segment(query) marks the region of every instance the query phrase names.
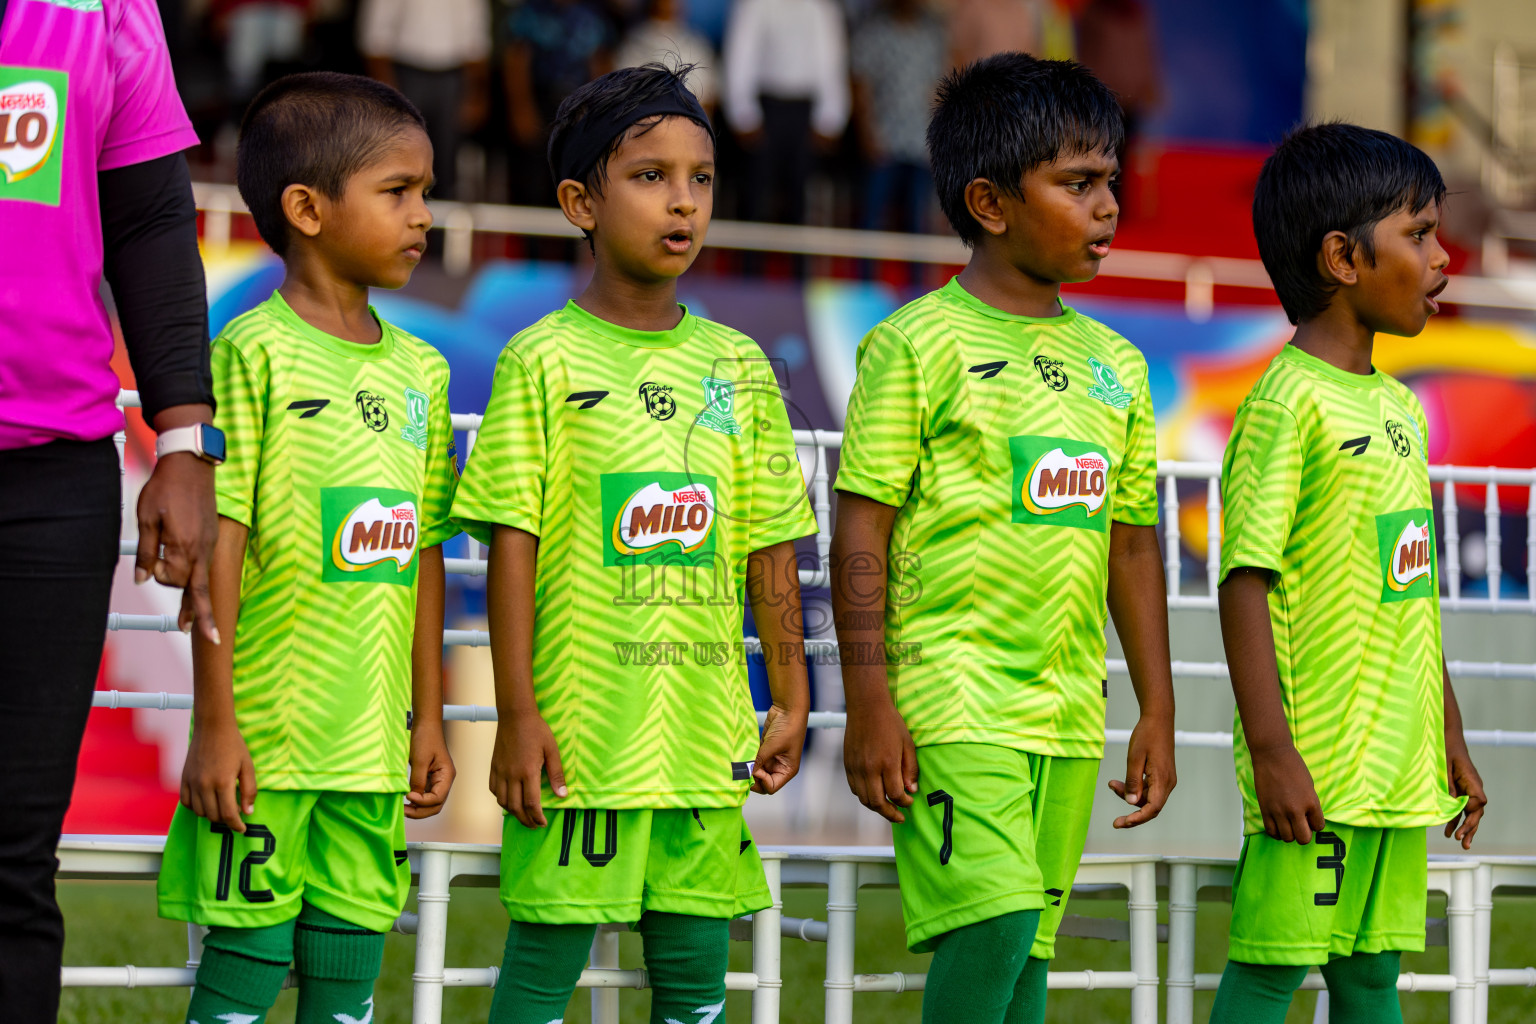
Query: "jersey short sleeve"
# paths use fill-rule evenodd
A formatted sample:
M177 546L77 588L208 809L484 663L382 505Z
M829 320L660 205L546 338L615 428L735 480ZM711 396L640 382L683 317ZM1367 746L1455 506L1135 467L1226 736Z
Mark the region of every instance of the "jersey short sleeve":
M1220 579L1224 581L1233 568L1247 566L1280 572L1297 506L1304 457L1297 422L1291 411L1279 403L1253 399L1243 404L1236 415L1222 473L1223 533Z
M1131 405L1127 421L1126 438L1122 467L1116 477L1112 516L1114 520L1133 525L1155 525L1159 518L1156 484L1157 474L1156 431L1150 388L1143 369L1143 385Z
M107 170L162 157L196 145L197 139L178 94L157 6L152 0L119 0L107 3L107 13L114 21L110 37L113 84L113 111L99 154L97 169Z
M930 425L929 407L921 364L910 340L896 327L884 321L873 328L859 346L857 357L857 378L849 400L844 439L835 487L892 506L900 506L906 499L921 456L923 440Z
M546 461L546 441L544 395L517 351L516 341L504 348L495 368L491 395L470 462L455 498L453 515L463 529L486 544L491 540L491 523L513 527L538 536L542 531Z
M230 340L221 337L213 345L211 356L213 387L216 404L215 425L225 433L227 458L214 475L218 513L249 527L253 524L253 512L260 467L266 414L265 402L268 372L264 351L258 347L247 353Z
M749 553L816 532L816 522L806 498L805 483L797 456L790 422L782 399L775 388L762 396L750 477L752 482L751 521L747 544Z
M458 478L457 450L448 395L449 374L445 360L437 373L428 408L428 444L422 496L420 546L424 548L438 545L460 532L459 527L451 521L451 510Z

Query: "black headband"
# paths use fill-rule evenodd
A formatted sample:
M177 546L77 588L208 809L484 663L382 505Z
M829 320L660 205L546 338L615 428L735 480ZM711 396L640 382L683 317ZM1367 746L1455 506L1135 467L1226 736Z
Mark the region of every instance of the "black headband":
M586 177L611 145L635 124L657 117L680 116L694 120L708 131L713 142L715 137L708 117L702 106L690 90L680 86L669 95L661 96L631 109L616 110L577 122L565 131L551 136L547 155L552 174L556 182L571 179L584 182Z

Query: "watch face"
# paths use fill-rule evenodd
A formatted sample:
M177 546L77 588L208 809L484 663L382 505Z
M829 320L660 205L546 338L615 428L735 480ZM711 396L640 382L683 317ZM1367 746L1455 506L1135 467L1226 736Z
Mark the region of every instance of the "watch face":
M220 429L207 424L203 424L200 431L202 448L206 458L216 462L223 462L226 458L226 446L225 435Z

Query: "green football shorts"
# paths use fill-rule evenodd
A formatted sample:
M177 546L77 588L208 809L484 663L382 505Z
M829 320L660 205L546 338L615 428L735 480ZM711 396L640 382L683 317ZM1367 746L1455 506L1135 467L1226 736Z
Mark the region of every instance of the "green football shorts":
M177 807L167 838L157 889L160 916L207 925L253 928L281 923L298 916L303 901L363 929L389 931L403 908L410 883L401 793L261 790L257 796L255 814L243 816L248 828L244 834L197 816L184 806Z
M1050 757L987 744L947 744L918 747L919 789L903 823L892 827L908 947L916 953L933 950L937 938L956 928L1017 911L1041 909L1041 918L1030 956L1053 959L1055 939L1085 844L1098 772L1099 759Z
M1425 947L1427 864L1426 828L1377 828L1329 823L1305 846L1280 841L1262 833L1246 836L1234 879L1228 959L1245 963L1276 965L1323 965L1332 957L1388 951L1422 951Z
M567 808L549 812L547 828L527 828L509 814L504 821L500 869L500 898L512 920L545 924L636 922L646 910L711 918L734 918L772 905L761 860L739 806L726 808L610 810Z

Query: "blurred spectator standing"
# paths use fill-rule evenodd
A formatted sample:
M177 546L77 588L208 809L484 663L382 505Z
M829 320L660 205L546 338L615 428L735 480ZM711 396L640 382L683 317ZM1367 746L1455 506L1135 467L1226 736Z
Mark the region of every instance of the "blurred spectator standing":
M512 201L552 206L554 182L550 181L545 150L548 128L561 102L580 85L612 69L612 38L610 26L600 5L589 0L528 0L509 14L503 69L514 151L512 155Z
M401 90L422 112L434 150L434 195L444 198L459 198L456 194L458 153L464 135L477 129L485 118L488 99L488 60L491 49L491 13L488 0L362 0L357 21L358 47L364 55L370 75Z
M1123 175L1127 173L1136 154L1140 126L1160 98L1160 75L1157 56L1157 39L1151 13L1145 0L1087 0L1080 14L1077 29L1078 59L1115 92L1125 117L1125 140L1118 155ZM1126 198L1122 194L1122 217Z
M960 67L995 53L1005 51L1019 51L1041 56L1041 4L1047 0L953 0L950 7L949 29L950 61L953 66Z
M216 32L221 33L225 41L225 60L228 76L231 106L237 119L244 107L265 82L269 65L296 63L303 54L309 0L215 0L212 12Z
M615 67L632 67L655 61L667 62L679 58L682 63L696 65L688 78L688 85L705 109L712 114L718 97L716 60L714 52L707 39L688 25L684 19L683 0L648 0L645 19L634 25L626 34L616 56Z
M797 224L805 222L806 188L815 149L831 150L846 127L850 109L846 34L841 12L831 0L737 0L727 31L724 52L724 110L749 159L741 212L749 219L778 219Z
M924 231L933 199L933 185L926 152L926 129L936 84L946 69L946 42L944 28L921 0L886 0L853 35L850 47L855 115L861 149L868 163L861 227L874 230L888 226L889 214L895 211L895 230Z

